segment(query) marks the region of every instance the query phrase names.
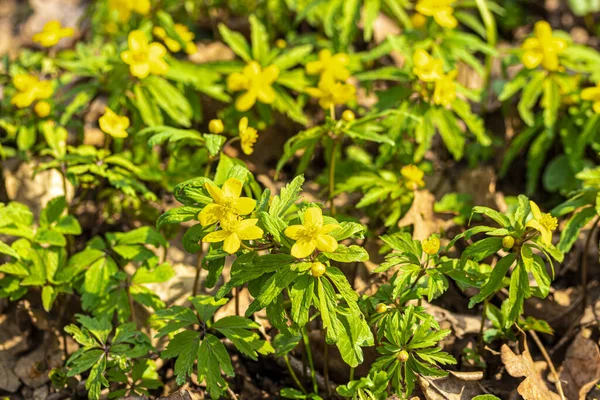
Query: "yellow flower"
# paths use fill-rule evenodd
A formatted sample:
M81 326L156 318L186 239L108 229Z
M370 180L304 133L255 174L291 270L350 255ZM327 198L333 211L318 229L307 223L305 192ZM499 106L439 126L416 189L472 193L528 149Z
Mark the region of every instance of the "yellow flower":
M73 28L62 28L60 22L56 20L54 20L45 24L42 31L33 35L32 40L37 43L44 47L51 47L55 45L63 38L69 37L73 36L74 32Z
M128 50L121 52L121 59L130 66L130 71L132 75L141 78L146 78L149 74L162 75L168 71L169 67L163 58L167 52L165 48L162 44L155 42L149 44L145 34L139 30L135 30L129 33L128 40Z
M319 60L310 62L306 64L306 72L311 75L321 74L321 79L329 79L341 81L345 81L350 75L350 73L346 67L349 64L350 60L348 55L344 53L340 53L332 55L330 50L324 49L319 52Z
M128 136L126 129L130 126L130 122L127 116L119 116L109 108L106 106L104 115L99 118L99 125L102 131L111 136L117 138L124 138Z
M276 95L272 85L277 79L279 75L279 68L275 65L271 65L263 69L257 61L250 61L244 68L242 73L233 73L227 77L227 86L229 90L233 92L240 91L245 91L245 93L238 97L235 106L237 110L243 112L248 110L253 107L257 100L266 104L270 104L275 101Z
M287 46L287 44L286 40L280 38L276 40L275 45L280 49L285 49Z
M442 78L444 74L442 61L429 55L428 52L422 49L417 49L413 54L413 72L421 81L428 82L433 82Z
M411 190L415 190L420 187L423 187L425 184L423 180L424 172L415 165L408 165L403 167L400 172L402 176L407 180L405 184L407 188Z
M233 254L239 250L242 240L253 240L260 239L263 235L263 230L256 226L258 219L246 219L242 220L238 215L230 214L220 220L221 230L209 233L201 240L204 242L214 243L223 241L223 248L228 254Z
M433 235L429 237L429 238L422 241L422 247L424 252L429 255L433 255L437 254L440 248L440 240L437 236Z
M456 86L455 79L458 73L455 69L446 75L443 75L440 79L435 82L435 86L433 96L433 100L435 104L444 106L445 107L449 107L456 97Z
M332 106L347 103L355 98L356 89L353 85L340 82L336 82L330 77L325 76L320 80L317 88L306 88L305 91L313 97L319 99L319 105L324 109L328 109Z
M241 142L241 147L243 152L247 155L253 154L253 147L257 140L258 134L256 129L248 126L248 117L243 117L239 123L239 134Z
M547 245L552 245L552 232L557 228L558 224L556 218L547 213L542 213L536 203L530 200L530 206L533 218L529 220L525 225L538 231L541 235L542 242Z
M224 130L224 126L223 122L219 119L212 119L209 123L208 128L210 133L215 134L219 134L223 132Z
M175 24L174 29L179 36L186 44L185 50L187 54L191 54L196 51L196 47L193 41L194 37L195 37L194 33L190 32L186 25L179 24ZM166 30L161 27L157 26L153 28L153 34L163 40L168 49L173 53L178 52L182 49L182 47L179 41L173 38L167 36Z
M321 208L316 207L312 207L307 209L304 215L304 221L302 225L293 225L286 228L284 232L287 237L296 241L291 250L291 255L297 258L304 258L309 256L317 249L324 252L332 252L336 250L338 246L337 240L328 234L340 226L337 224L324 224Z
M109 8L118 12L119 18L122 22L127 22L130 17L132 12L134 12L141 15L145 15L149 13L151 7L150 0L109 0Z
M581 93L581 99L591 101L593 101L593 109L595 113L600 113L600 82L598 82L597 86L583 89Z
M230 215L246 215L252 212L256 205L256 200L246 197L240 197L243 187L243 183L239 180L235 178L229 178L220 189L216 185L206 182L205 187L213 199L213 203L206 205L199 214L198 218L202 226L206 226L211 225L225 218Z
M13 77L13 83L18 92L12 98L10 102L20 108L28 107L36 100L43 100L48 98L53 94L53 90L51 81L41 81L35 76L27 74L18 74Z
M456 0L418 0L415 9L421 14L427 16L432 16L438 25L447 28L454 28L459 24L453 14L453 9L452 5Z
M417 12L417 13L412 14L411 18L411 22L414 28L420 28L426 25L427 19L424 15Z
M165 39L167 36L166 30L163 28L159 26L155 26L152 30L153 35L161 39Z
M38 117L43 118L47 117L50 114L51 108L50 104L46 101L38 101L34 107L34 110Z
M545 21L540 21L535 24L534 31L534 37L529 38L524 41L521 47L524 52L521 59L526 68L531 69L536 68L540 63L545 70L553 71L557 70L559 66L559 60L558 55L562 53L567 47L567 41L563 39L553 37L553 33L549 24Z

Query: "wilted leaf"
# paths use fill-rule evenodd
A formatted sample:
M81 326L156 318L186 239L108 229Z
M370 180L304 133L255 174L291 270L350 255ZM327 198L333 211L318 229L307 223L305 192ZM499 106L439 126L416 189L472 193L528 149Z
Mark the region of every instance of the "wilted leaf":
M560 379L563 384L565 395L568 399L574 399L585 400L587 394L594 386L597 381L600 380L600 350L598 344L586 336L584 331L575 338L575 339L568 349L566 355L560 375Z

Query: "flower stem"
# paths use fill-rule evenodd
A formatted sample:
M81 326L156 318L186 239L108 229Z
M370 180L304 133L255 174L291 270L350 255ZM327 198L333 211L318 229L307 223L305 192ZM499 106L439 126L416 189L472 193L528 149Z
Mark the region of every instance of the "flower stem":
M196 296L198 293L198 288L199 280L202 268L201 262L202 260L202 249L201 249L197 252L196 265L196 272L193 284L192 292L192 296Z
M312 353L308 336L305 325L301 330L305 351L308 361L313 387L313 392L318 395L318 387L315 374L314 362L313 361Z
M290 375L300 390L305 394L308 392L306 390L298 378L291 365L289 359L288 354L284 355L284 359Z
M326 339L327 332L327 328L323 328L325 329L322 329L324 349L324 363L323 372L327 397L331 396L330 395L329 374L329 350L328 345Z
M333 139L334 140L331 152L330 160L329 165L329 190L330 212L332 217L335 217L336 211L334 202L335 180L335 172L336 156L338 145L339 144L337 140Z
M483 347L484 343L483 336L484 328L486 320L488 303L489 299L485 299L483 303L483 306L481 318L481 324L480 328L478 342L479 340L479 348L480 354L483 354Z

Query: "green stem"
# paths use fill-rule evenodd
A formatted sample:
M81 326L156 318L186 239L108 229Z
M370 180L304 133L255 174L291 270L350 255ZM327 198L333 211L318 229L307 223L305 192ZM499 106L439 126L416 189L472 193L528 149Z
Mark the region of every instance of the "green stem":
M326 340L327 332L327 328L323 328L325 329L322 329L324 349L324 361L323 374L325 383L325 387L327 396L328 398L330 396L329 373L329 350L328 345Z
M336 211L334 203L335 179L335 173L336 155L339 142L335 138L334 140L331 152L330 160L329 165L329 192L330 208L331 216L335 218Z
M307 394L307 392L295 373L290 363L288 355L287 354L283 356L290 375L300 390L305 394Z
M196 296L198 292L198 285L201 272L202 268L201 262L202 260L202 249L200 249L197 254L196 263L196 272L193 284L192 292L192 296Z
M318 387L315 374L314 362L313 361L312 353L308 336L305 325L301 330L305 351L308 361L313 387L313 392L318 395Z
M483 338L484 328L487 316L488 299L484 299L483 306L481 318L481 322L478 341L479 341L479 348L480 354L483 354L483 348L484 342Z
M351 366L349 376L349 381L353 381L354 379L355 372L355 368Z

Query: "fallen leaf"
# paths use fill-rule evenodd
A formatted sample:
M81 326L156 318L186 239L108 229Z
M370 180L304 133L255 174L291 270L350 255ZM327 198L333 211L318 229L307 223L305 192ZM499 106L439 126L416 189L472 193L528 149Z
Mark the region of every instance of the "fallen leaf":
M450 371L447 377L432 377L418 376L418 382L424 395L427 400L469 400L478 395L485 393L478 381L483 378L483 372L479 371L467 372L458 372Z
M512 376L517 378L522 377L526 378L518 385L517 392L526 400L560 400L560 396L549 389L538 372L528 349L526 341L524 341L524 350L522 354L518 355L513 352L508 345L504 344L501 349L501 359L505 366L508 373Z
M435 201L435 196L427 190L420 190L415 191L413 203L402 219L398 222L398 226L401 227L413 225L413 238L417 240L422 240L428 238L431 234L440 232L443 228L445 230L454 223L450 220L446 221L437 217L433 210L433 205Z
M567 350L565 359L560 374L560 379L563 384L565 395L568 399L574 399L585 400L587 394L594 386L597 381L600 380L600 350L598 344L589 338L590 330L583 330L574 340Z

